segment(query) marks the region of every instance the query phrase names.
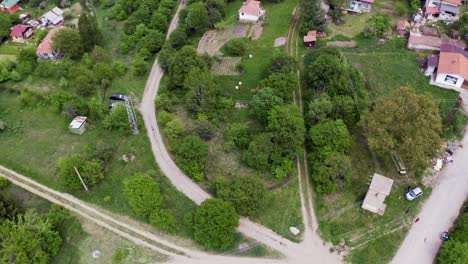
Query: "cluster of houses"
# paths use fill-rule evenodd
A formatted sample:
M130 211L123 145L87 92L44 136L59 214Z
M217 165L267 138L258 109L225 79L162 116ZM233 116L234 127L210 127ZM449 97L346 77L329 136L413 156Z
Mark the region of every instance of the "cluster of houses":
M36 52L39 58L48 59L56 59L62 57L60 53L54 51L52 43L53 35L63 27L64 23L64 11L57 7L55 7L44 14L38 19L32 19L30 13L23 13L19 15L21 24L14 25L11 29L10 37L12 42L25 43L34 36L34 30L51 29L46 36L38 46ZM4 0L0 3L1 11L3 12L14 13L22 8L18 4L19 0Z

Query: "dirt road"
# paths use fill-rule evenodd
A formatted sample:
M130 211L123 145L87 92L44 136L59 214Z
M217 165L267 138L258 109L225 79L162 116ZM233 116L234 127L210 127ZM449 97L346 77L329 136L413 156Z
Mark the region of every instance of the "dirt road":
M431 195L424 204L421 211L416 217L420 219L417 223L414 223L400 248L391 263L398 264L411 264L415 263L424 264L431 264L436 256L440 247L442 242L439 237L442 232L448 230L456 219L463 202L468 198L468 137L466 134L462 142L465 147L457 149L454 155L454 162L448 165L440 172L439 182L434 188Z

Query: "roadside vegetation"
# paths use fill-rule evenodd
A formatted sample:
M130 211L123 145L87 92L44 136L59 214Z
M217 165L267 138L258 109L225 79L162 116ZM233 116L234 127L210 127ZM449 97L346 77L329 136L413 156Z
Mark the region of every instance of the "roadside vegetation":
M455 223L454 227L450 231L450 237L448 241L443 243L441 249L437 258L437 263L449 263L460 264L465 263L468 258L468 205L465 201L465 203L461 210L460 215Z
M227 27L246 25L233 20L243 1L229 2L225 5L215 5L208 1L201 1L193 3L189 1L180 18L183 23L172 34L160 54L160 62L167 74L163 80L155 103L158 111L158 121L162 128L167 143L178 165L184 172L217 197L232 203L238 214L248 216L282 235L297 241L299 237L294 237L289 231L290 226L302 227L299 198L294 167L295 154L299 154L305 135L303 120L297 107L293 105L293 94L297 83L293 72L296 62L283 54L283 48L273 48L274 39L286 35L288 27L296 1L261 2L267 13L265 21L249 26L251 31L260 25L263 31L258 39L251 37L228 40L213 59L207 54L198 54L195 48L203 33L210 28L220 31ZM214 76L210 71L213 61L224 56L242 56L240 64L241 76ZM208 23L197 18L199 13L208 12ZM212 15L216 13L212 6L216 6L221 16L219 20L213 20ZM198 10L203 3L206 11ZM235 90L236 84L241 89Z
M458 113L453 123L446 126L447 116L455 104L458 93L429 85L429 80L419 72L418 57L426 57L427 53L420 54L405 49L406 39L393 37L389 38L398 18L408 13L408 1L387 1L374 4L371 13L345 15L330 10L328 14L333 20L333 24L326 24L315 1L304 1L302 6L307 8L303 16L301 33L305 34L310 30L326 31L328 37L317 40L316 48L310 49L301 48L303 69L303 91L310 175L316 195L314 200L322 237L336 245L335 249L346 252L348 261L355 263L387 263L399 246L423 199L408 202L403 197L407 186L420 186L424 188L426 198L431 189L423 187L420 182L442 142L460 135L467 123L465 115ZM385 201L387 206L383 217L373 214L360 208L371 178L375 172L394 179L392 191ZM324 47L329 40L349 41L354 40L357 44L357 48L338 48ZM394 153L401 156L409 172L408 176L399 175L392 159ZM344 24L334 23L341 18L345 20ZM377 44L380 38L386 39L384 44ZM381 14L380 9L394 10Z

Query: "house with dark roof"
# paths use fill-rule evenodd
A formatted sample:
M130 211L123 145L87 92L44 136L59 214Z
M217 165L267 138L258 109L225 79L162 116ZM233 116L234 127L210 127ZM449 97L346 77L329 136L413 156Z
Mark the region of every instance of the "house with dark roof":
M15 13L20 8L18 3L19 3L20 0L3 0L0 4L1 11L4 12L11 13Z
M435 76L435 80L433 80L433 84L441 87L448 88L453 88L457 89L463 87L461 86L468 88L468 52L466 47L463 43L451 40L445 40L441 46L437 69L437 72Z
M239 21L242 22L257 22L262 19L263 19L264 16L266 11L261 7L261 3L260 1L250 0L246 0L241 7L238 12L239 14Z
M371 11L372 6L374 2L374 0L348 0L348 6L344 9L347 11L355 13L366 13Z
M33 36L34 32L32 26L28 25L15 25L12 30L10 34L10 38L11 37L13 42L23 43Z
M424 73L425 76L432 76L434 72L436 72L438 66L439 60L439 56L437 55L431 54L428 56L427 63L425 66Z

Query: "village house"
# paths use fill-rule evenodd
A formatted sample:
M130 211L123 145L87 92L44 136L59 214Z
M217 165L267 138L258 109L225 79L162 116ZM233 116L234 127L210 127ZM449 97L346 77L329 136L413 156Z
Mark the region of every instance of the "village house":
M260 4L262 3L259 1L252 0L248 0L244 2L242 6L239 10L239 21L242 22L257 22L263 18L265 14L265 10L261 8Z
M20 0L3 0L0 4L1 11L4 12L11 13L15 13L20 8L18 4Z
M54 7L54 8L43 15L40 19L41 22L43 27L52 26L57 26L61 25L64 20L63 14L64 12L60 8L56 7Z
M374 0L348 0L348 5L346 9L347 11L357 13L367 13L371 11L372 5L374 2Z
M379 174L375 173L372 179L367 193L362 204L362 208L377 214L382 215L384 214L386 208L386 204L384 202L386 197L390 194L393 184L393 180Z
M410 23L408 21L404 20L399 20L397 23L397 35L400 36L405 36L409 34Z
M44 59L59 59L63 57L64 56L60 53L54 50L53 45L53 36L62 28L55 28L48 32L48 33L44 39L42 41L37 48L36 53L39 58Z
M317 31L313 30L315 31L309 31L305 37L304 35L304 42L307 47L314 47L317 39Z
M442 43L442 41L440 37L430 36L423 35L421 32L417 31L411 31L410 34L408 41L407 47L408 49L423 50L440 50L440 47Z
M430 54L428 57L426 66L424 70L424 75L427 76L433 76L431 75L435 72L439 62L439 57L438 55Z
M425 15L428 20L439 21L437 20L446 21L455 21L459 19L460 11L460 7L462 4L462 0L426 0L425 7Z
M425 73L427 75L433 75L435 71L435 78L431 80L431 84L445 88L459 89L463 87L468 89L468 51L463 43L452 40L445 40L441 46L438 61L437 68L428 68Z
M11 33L10 34L10 38L11 36L13 42L23 43L33 36L34 32L32 26L28 25L15 25L13 28Z

